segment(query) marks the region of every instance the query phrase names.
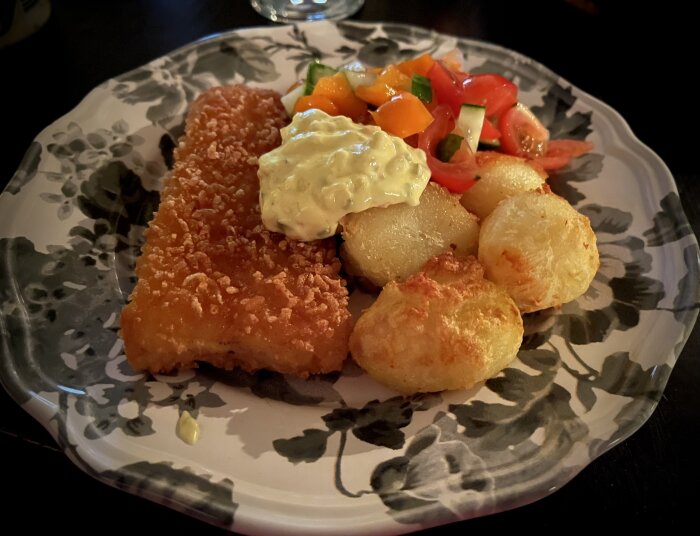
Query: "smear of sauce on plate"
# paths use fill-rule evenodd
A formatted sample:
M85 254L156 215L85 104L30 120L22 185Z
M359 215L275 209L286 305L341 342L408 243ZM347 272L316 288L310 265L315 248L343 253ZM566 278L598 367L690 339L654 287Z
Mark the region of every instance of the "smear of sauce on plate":
M195 418L187 411L183 411L177 423L176 432L179 438L186 443L193 446L200 438L200 430L199 425Z

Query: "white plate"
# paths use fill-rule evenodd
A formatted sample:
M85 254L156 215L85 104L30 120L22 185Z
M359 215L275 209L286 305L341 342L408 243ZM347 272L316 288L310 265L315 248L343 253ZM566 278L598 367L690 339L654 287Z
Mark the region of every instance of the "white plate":
M185 47L95 88L77 108L39 134L0 200L0 307L3 335L1 380L21 405L50 430L66 453L82 468L98 478L216 524L240 531L296 534L401 532L503 510L538 499L569 480L593 459L635 431L651 414L698 312L698 245L682 212L674 182L664 163L635 138L617 113L528 58L496 46L394 24L316 23L302 26L255 28L219 35ZM133 265L145 225L158 201L157 191L190 101L212 85L242 82L284 90L314 57L333 65L355 58L378 65L426 52L440 54L456 46L465 53L468 70L501 72L519 83L521 95L557 137L589 138L596 150L552 178L551 185L590 218L598 237L603 266L587 294L576 302L526 318L527 332L518 361L496 378L471 391L401 398L377 385L349 364L344 373L300 381L269 373L254 375L203 370L159 377L135 373L127 366L118 334L118 315L134 282ZM174 434L178 414L186 408L196 414L203 434L199 443L189 447Z

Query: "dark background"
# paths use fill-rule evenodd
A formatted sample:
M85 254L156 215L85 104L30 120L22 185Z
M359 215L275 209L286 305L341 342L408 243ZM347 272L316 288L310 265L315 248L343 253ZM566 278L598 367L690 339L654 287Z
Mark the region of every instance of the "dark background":
M564 1L523 2L475 1L368 0L354 20L404 22L433 28L441 32L482 39L516 50L548 66L570 82L614 107L629 123L635 134L661 156L674 174L684 208L697 236L700 232L700 194L697 145L699 120L696 82L698 41L690 9L679 3ZM28 145L41 129L69 111L96 85L201 37L234 28L269 24L242 0L183 0L123 1L55 0L50 21L37 34L0 52L0 100L4 110L0 166L0 189L8 182ZM636 434L594 462L560 491L525 508L459 524L461 531L507 528L526 530L591 530L614 524L637 530L655 526L678 527L696 519L700 466L696 447L700 429L700 366L700 330L696 327L682 354L655 413ZM0 389L0 452L5 465L0 484L4 498L4 522L18 520L30 530L70 530L74 528L113 532L140 529L172 534L223 532L167 509L110 488L81 473L56 447L49 435ZM442 533L446 528L429 530L426 534Z

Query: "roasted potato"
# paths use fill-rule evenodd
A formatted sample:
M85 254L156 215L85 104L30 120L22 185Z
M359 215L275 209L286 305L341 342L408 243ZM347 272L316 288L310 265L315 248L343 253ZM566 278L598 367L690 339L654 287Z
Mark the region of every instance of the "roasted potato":
M579 213L564 199L548 191L538 190L520 194L503 200L483 222L481 226L478 257L485 269L486 277L505 288L513 298L522 312L531 312L562 304L577 298L587 290L599 266L599 258L595 236L588 218Z
M484 278L482 265L473 257L458 259L449 251L429 260L420 272L413 275L403 282L391 282L386 285L373 305L358 319L350 338L351 353L356 362L376 380L395 390L405 394L467 388L494 375L510 363L517 353L523 337L523 322L517 307L506 291Z
M483 220L504 199L520 193L537 189L544 185L547 175L539 165L530 163L525 159L494 152L478 152L477 157L478 173L479 179L476 184L464 193L461 199L461 204L468 210Z
M367 278L375 285L382 287L391 280L403 279L416 272L430 257L449 250L465 256L476 253L479 230L477 219L460 205L459 196L448 192L445 188L431 182L422 194L419 206L399 204L383 208L374 208L347 216L341 221L344 243L340 252L346 269L351 274Z

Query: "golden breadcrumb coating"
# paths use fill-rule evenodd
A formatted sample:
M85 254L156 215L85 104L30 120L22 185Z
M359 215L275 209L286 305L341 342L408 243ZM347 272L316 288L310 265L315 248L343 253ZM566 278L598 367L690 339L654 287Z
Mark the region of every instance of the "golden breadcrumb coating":
M484 278L482 265L473 257L458 259L450 251L433 258L424 265L422 271L399 283L391 282L385 286L377 300L358 320L350 339L352 357L376 380L404 394L467 388L496 374L515 358L523 337L523 322L516 305L504 290Z
M212 88L197 99L188 115L185 135L175 153L176 162L163 187L159 209L146 232L146 242L136 268L138 283L121 316L121 332L131 366L155 372L194 366L201 360L223 368L241 367L249 371L263 368L304 377L310 374L338 370L347 354L351 320L347 307L348 295L344 280L339 275L340 266L334 240L301 243L267 231L261 223L258 199L257 157L280 144L279 128L285 125L288 119L276 93L242 86Z

